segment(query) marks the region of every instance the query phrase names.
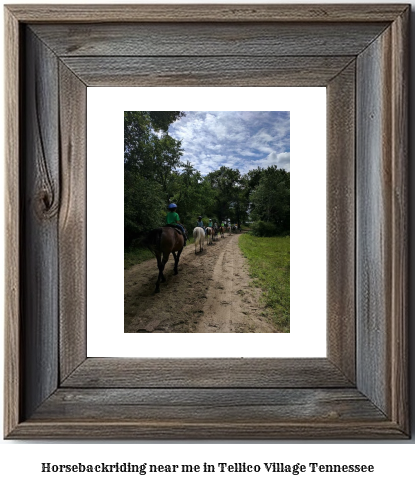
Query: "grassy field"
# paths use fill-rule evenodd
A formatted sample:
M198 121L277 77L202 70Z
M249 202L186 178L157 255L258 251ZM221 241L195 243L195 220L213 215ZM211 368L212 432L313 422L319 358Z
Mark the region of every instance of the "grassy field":
M239 238L239 245L244 255L248 260L249 264L249 273L253 280L254 286L260 287L263 291L262 298L267 308L268 313L268 317L276 326L280 332L290 332L290 237L257 237L245 234Z

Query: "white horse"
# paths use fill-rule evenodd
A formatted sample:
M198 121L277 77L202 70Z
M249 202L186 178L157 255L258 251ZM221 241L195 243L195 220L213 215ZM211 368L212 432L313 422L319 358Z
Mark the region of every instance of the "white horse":
M197 246L199 243L200 251L201 253L203 250L204 241L205 237L205 232L203 228L201 227L195 227L193 231L193 235L195 244L195 254L197 253L196 248L197 250Z

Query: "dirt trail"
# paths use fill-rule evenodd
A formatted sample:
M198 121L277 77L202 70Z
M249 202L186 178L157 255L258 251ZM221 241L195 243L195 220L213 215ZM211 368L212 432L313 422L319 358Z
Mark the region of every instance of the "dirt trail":
M160 333L181 332L212 333L243 332L277 332L264 316L264 307L259 302L260 291L249 285L248 265L238 246L239 235L227 235L207 247L206 243L202 253L194 254L195 246L191 244L185 247L179 262L178 275L173 275L173 259L171 255L165 269L166 283L160 283L161 293L153 294L158 271L155 259L137 265L125 272L124 306L125 314L125 332L153 332Z

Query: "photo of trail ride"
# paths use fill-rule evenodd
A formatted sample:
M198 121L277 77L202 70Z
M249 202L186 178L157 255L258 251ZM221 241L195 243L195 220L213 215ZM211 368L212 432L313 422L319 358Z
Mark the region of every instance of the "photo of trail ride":
M289 112L132 112L124 112L124 332L129 333L285 333L290 331L290 127Z

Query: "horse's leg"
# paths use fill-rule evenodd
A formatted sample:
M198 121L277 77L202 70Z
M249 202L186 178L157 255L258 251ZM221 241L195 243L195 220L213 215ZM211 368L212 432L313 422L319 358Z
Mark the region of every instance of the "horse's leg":
M175 259L175 263L174 274L177 275L178 273L178 265L181 253L182 253L183 248L179 250L177 254L177 258L175 253L173 253L173 255Z
M166 282L166 277L165 279L164 272L165 263L163 260L162 264L161 277L161 282L164 282L162 283Z
M156 255L158 268L159 269L158 278L156 284L155 294L160 292L160 286L159 288L160 280L165 281L165 279L163 273L164 265L161 260L161 254L157 253Z
M177 257L176 252L173 251L172 253L174 258L174 275L177 275L178 273L177 267L178 265L178 255ZM181 254L181 251L180 252Z
M177 256L175 252L173 252L173 254L175 262L174 271L174 275L177 275L178 273L178 265L180 256L182 252L183 248L177 252Z
M162 281L165 282L166 280L166 279L163 274L164 268L169 258L169 256L170 252L166 251L164 252L163 252L162 269Z

